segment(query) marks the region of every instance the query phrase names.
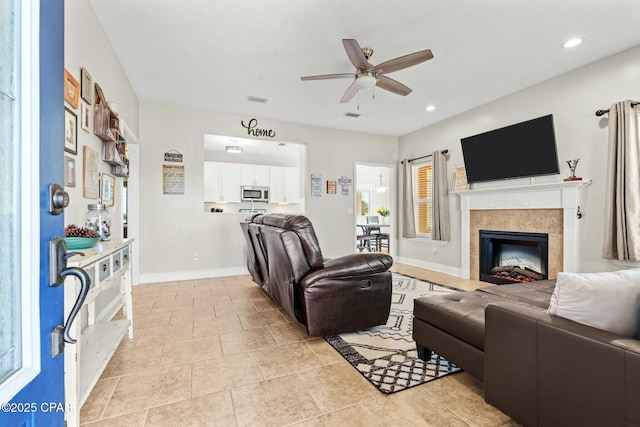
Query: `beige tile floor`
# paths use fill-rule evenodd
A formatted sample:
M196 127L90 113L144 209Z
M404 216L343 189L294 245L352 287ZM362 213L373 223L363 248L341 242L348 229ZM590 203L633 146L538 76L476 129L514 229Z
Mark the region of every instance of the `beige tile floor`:
M484 402L481 383L466 373L456 374L391 395L383 395L322 339L309 337L268 298L248 276L182 282L139 285L134 288L134 341L123 341L81 410L81 424L87 426L287 426L516 426L506 415ZM483 284L396 263L392 270L462 289L473 289Z

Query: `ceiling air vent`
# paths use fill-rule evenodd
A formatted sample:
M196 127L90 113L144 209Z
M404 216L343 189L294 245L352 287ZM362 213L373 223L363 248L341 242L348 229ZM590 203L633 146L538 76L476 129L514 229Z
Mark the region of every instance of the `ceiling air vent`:
M354 113L346 113L345 116L347 117L356 118L360 117L360 114Z
M269 100L266 98L254 96L248 96L247 99L249 101L259 103L265 103Z

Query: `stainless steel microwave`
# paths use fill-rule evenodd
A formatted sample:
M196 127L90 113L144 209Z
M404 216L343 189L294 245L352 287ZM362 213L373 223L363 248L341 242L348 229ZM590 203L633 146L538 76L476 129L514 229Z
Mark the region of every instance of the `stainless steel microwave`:
M261 186L241 186L241 200L244 202L250 201L259 202L269 202L269 187Z

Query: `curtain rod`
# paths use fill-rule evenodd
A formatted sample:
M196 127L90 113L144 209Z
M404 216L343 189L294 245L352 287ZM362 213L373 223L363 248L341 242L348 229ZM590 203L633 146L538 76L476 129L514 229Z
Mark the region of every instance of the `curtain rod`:
M427 155L407 160L409 163L414 161L417 160L425 158L432 157L432 154L428 154L430 155ZM441 151L441 154L448 154L448 149L446 149Z
M599 117L609 112L609 109L604 110L602 109L595 111L595 115ZM639 104L640 104L640 103L636 102L632 102L631 105L633 107Z

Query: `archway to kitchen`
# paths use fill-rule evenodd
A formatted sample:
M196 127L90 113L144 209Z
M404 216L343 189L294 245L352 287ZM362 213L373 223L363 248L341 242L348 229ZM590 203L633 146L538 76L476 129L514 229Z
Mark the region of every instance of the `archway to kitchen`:
M304 183L306 159L306 144L280 141L263 140L204 134L204 211L212 213L238 213L264 212L305 213L305 192Z
M354 232L355 236L354 243L356 252L379 251L393 255L397 253L396 243L397 209L395 191L396 186L395 171L395 166L386 164L356 163L355 168ZM370 223L377 220L380 225L379 230L369 228ZM376 231L388 236L388 240L382 236L375 236Z

